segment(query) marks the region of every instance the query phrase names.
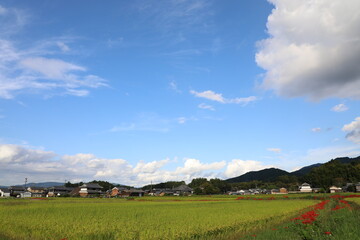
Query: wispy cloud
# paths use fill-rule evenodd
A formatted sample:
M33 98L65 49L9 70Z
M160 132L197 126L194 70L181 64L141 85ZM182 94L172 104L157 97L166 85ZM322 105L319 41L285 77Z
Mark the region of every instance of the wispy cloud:
M240 104L244 106L248 104L257 100L258 100L258 98L254 96L247 97L243 98L231 98L233 99L224 98L221 93L216 93L210 90L205 91L201 92L196 92L198 91L191 90L190 93L197 97L202 98L203 98L221 103L226 104L234 103L235 104Z
M332 111L337 112L343 112L348 110L349 108L344 104L338 104L331 108Z
M178 87L178 85L176 81L173 80L169 82L169 88L174 91L178 93L181 93L181 91Z
M61 59L61 54L72 51L65 41L60 40L65 38L55 39L47 39L36 43L28 49L19 49L12 40L8 40L7 36L4 32L0 32L0 98L11 99L17 95L23 93L39 93L49 95L65 94L79 96L85 96L89 94L89 89L101 87L107 85L104 79L96 75L86 74L87 68ZM26 24L25 18L16 9L9 9L2 7L0 17L7 19L17 19L14 23L7 25L7 29L13 29L5 33L15 35L20 31L19 26ZM50 53L54 57L47 57Z
M199 108L203 109L212 110L210 111L215 111L215 108L213 106L203 103L202 103L198 105Z
M277 153L281 153L282 149L278 148L268 148L267 150L271 152Z
M315 127L317 128L312 128L311 131L314 132L320 132L323 130L319 127Z

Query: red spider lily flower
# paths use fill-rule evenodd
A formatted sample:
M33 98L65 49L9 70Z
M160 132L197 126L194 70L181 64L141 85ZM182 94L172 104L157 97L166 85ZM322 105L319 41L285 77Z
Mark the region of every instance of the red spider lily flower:
M331 209L333 211L338 210L344 208L345 208L345 207L337 205L336 207Z
M329 232L323 232L327 235L331 235L333 233Z

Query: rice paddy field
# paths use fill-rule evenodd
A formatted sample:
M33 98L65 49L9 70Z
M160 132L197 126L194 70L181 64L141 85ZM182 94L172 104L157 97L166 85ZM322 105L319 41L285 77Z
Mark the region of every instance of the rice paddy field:
M325 239L331 235L332 239L350 239L342 237L336 238L336 231L329 229L330 234L326 234L324 229L319 230L317 238L303 238L309 226L313 228L322 221L333 219L332 214L348 214L349 228L354 227L359 228L360 217L358 205L360 198L349 198L349 202L342 198L333 198L317 195L314 199L312 195L290 196L260 196L244 198L235 196L149 197L130 199L71 198L19 199L0 199L0 239L55 239L59 240L86 239L200 239L291 239ZM306 214L311 218L303 218ZM311 210L315 213L310 216Z

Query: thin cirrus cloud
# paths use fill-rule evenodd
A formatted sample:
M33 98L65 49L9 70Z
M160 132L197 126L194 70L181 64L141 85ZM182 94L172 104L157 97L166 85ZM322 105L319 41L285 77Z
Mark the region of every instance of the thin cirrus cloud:
M338 104L331 108L332 111L337 112L343 112L348 110L349 108L344 104Z
M288 97L297 97L304 96L314 100L319 100L332 97L360 99L360 69L358 65L360 61L360 17L358 13L360 8L360 0L336 1L321 0L315 1L309 0L299 1L277 0L269 0L275 7L268 18L267 25L269 37L257 44L259 48L256 57L257 64L265 70L265 76L262 84L262 88L274 90L278 95Z
M317 133L322 131L323 130L319 127L315 127L317 128L312 128L311 130L312 132L316 132Z
M255 101L259 99L258 98L254 96L252 96L244 98L231 98L233 99L224 98L221 93L216 93L210 90L205 91L201 92L198 92L194 90L190 90L190 93L195 96L200 98L204 98L210 100L225 104L239 104L243 105L243 106Z
M61 59L61 54L71 51L70 47L63 41L63 38L56 39L44 40L34 44L28 49L18 48L13 40L9 40L9 36L13 37L21 32L21 26L27 24L28 20L24 17L25 13L12 9L8 9L0 6L0 16L2 20L10 22L7 26L8 32L0 32L0 98L9 99L15 98L15 96L24 93L35 93L48 95L64 95L85 96L89 94L89 89L107 86L106 80L96 75L88 74L87 68ZM17 19L17 21L9 21L12 19ZM56 51L54 47L59 50Z
M202 103L198 105L199 108L208 110L215 111L215 108L213 106L203 103Z
M271 152L277 153L281 153L282 149L278 148L268 148L267 150Z

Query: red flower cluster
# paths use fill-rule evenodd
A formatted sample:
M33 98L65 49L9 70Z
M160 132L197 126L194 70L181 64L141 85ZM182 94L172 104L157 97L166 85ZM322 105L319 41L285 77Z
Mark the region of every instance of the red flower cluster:
M331 235L333 233L329 232L323 232L327 235Z
M336 207L331 209L333 211L338 210L346 207L338 205Z
M315 210L320 210L324 209L325 205L330 201L328 200L324 201L323 201L318 204L317 203L314 207Z
M315 211L315 210L319 210L324 209L325 205L330 201L328 200L315 205L313 208L314 210L312 210L307 212L303 214L299 217L292 219L295 220L299 220L304 224L310 224L314 222L319 214Z

